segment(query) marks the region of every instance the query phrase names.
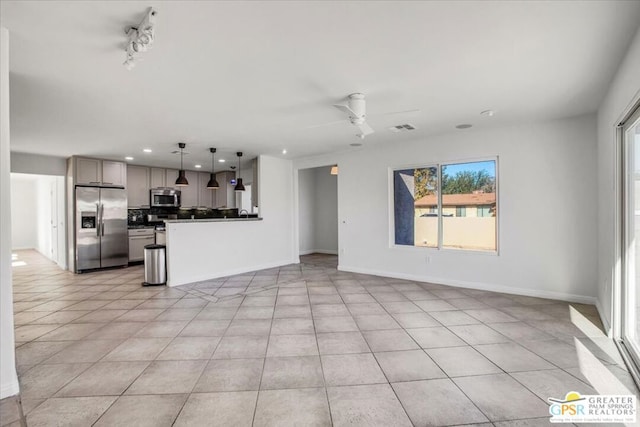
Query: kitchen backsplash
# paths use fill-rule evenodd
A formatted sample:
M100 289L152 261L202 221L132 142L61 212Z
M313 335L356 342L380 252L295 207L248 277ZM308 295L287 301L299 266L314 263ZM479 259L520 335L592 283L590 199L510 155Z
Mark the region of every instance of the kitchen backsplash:
M128 226L139 225L145 225L147 215L150 213L150 209L128 209Z
M147 215L152 214L157 214L176 213L179 219L191 219L192 217L195 219L218 218L222 218L226 217L231 218L238 216L238 208L224 209L205 209L201 208L183 209L173 209L154 208L150 209L128 209L128 226L132 226L147 225Z

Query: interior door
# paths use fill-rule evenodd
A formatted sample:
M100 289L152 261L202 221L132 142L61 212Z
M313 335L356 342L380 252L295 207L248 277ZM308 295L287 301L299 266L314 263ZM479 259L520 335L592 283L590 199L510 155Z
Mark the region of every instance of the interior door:
M99 188L93 187L76 187L75 191L76 203L76 230L75 234L76 238L76 272L84 270L99 268L101 267L100 259L101 255L100 250L100 233L101 231L99 218L100 192Z
M101 188L100 191L101 253L101 267L108 267L119 266L128 264L127 198L125 190L113 188Z

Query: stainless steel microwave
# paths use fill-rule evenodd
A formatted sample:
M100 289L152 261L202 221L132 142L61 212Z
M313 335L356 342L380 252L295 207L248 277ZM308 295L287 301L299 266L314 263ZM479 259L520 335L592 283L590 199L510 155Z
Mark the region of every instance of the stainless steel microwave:
M150 190L150 203L151 207L180 207L181 203L181 191L169 188L157 188Z

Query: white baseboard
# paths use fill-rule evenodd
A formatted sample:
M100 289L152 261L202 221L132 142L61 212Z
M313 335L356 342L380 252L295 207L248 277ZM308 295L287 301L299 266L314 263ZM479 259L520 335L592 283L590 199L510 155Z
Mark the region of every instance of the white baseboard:
M596 298L588 296L549 291L536 289L516 288L500 285L478 282L473 282L454 280L409 274L368 269L339 265L337 270L349 272L372 275L438 284L455 287L460 287L487 291L526 296L557 300L586 304L596 304Z
M19 384L18 380L16 375L16 377L9 381L5 383L5 382L0 383L0 399L2 399L18 394L19 390Z
M167 286L170 287L178 286L201 281L210 280L218 278L262 270L293 264L299 264L299 259L291 259L287 260L248 266L240 268L221 271L214 274L204 274L182 278L179 283L172 283L170 269L168 271Z
M311 250L307 250L301 251L300 250L299 255L307 255L315 253L333 255L338 255L338 251L336 250L335 250L313 249Z
M605 318L603 308L599 299L597 299L595 303L596 308L600 319L604 328L606 335L610 337L613 337L611 324L609 321L609 319Z

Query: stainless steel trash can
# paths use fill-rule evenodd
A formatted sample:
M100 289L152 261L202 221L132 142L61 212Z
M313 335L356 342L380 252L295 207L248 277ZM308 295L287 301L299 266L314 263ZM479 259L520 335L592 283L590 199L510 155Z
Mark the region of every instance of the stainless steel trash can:
M143 286L160 285L166 285L166 245L151 244L144 247L144 279Z

